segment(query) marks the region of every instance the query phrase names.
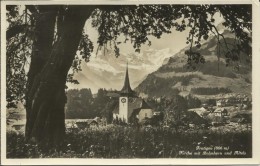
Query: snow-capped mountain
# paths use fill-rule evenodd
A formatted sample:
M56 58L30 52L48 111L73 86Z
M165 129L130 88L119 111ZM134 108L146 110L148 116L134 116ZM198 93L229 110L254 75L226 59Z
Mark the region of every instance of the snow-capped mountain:
M148 74L156 71L159 67L168 62L169 57L171 57L176 53L169 48L158 50L151 48L150 49L144 50L140 53L128 53L120 52L120 57L116 58L113 50L109 50L101 53L100 51L98 55L93 54L90 59L90 62L81 64L82 70L81 72L75 74L74 78L78 80L80 84L77 85L68 83L68 87L71 89L74 88L78 89L85 88L90 88L94 94L99 88L114 89L120 90L122 87L125 74L126 67L127 61L128 63L129 75L131 83L132 89L139 85L139 83L143 81Z

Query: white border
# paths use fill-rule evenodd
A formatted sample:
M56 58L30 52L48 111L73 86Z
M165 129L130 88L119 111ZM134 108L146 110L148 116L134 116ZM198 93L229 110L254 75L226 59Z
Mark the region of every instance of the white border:
M5 9L5 5L1 3L1 164L2 164L3 158L3 156L6 156L6 106L5 108L6 104L6 55L6 36L5 29L3 28L3 22L4 24L6 20L4 16L6 16L7 15L3 13L6 13Z
M258 164L260 164L260 114L260 79L259 75L260 63L260 34L259 30L260 26L260 9L259 2L257 2L253 7L253 23L252 27L253 29L252 36L253 34L252 38L253 46L252 44L253 52L253 59L252 84L252 91L253 107L252 111L253 123L252 127L253 133L253 158L257 158L258 156Z
M8 165L35 165L39 164L43 165L54 164L71 165L75 164L80 165L98 165L96 164L103 165L103 164L110 165L125 165L123 164L132 165L159 165L163 164L165 165L172 164L185 165L190 164L194 165L233 164L260 164L260 102L260 79L258 71L260 63L260 34L259 30L260 24L260 13L259 2L256 0L228 0L230 1L218 0L213 1L199 0L186 1L180 0L160 0L162 1L154 0L147 1L139 0L116 0L112 1L96 0L97 1L91 0L85 1L79 0L69 1L57 0L55 1L2 1L1 4L1 56L1 126L1 164ZM6 14L5 5L8 4L79 4L91 4L93 5L100 4L168 4L176 4L252 4L253 16L253 36L252 40L253 56L252 84L253 110L253 147L253 157L248 159L222 159L224 158L216 159L45 159L6 159L6 85L6 57L3 55L6 55L6 35L4 26Z

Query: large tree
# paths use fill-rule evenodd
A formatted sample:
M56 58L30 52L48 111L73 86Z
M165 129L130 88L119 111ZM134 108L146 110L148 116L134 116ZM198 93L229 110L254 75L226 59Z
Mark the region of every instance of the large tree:
M24 99L27 113L26 132L26 139L31 140L53 142L57 142L61 140L64 134L65 129L64 118L64 108L66 101L65 91L66 85L66 81L77 83L73 78L73 73L79 71L81 60L88 61L93 49L93 44L83 30L86 21L90 19L93 27L97 29L98 33L98 49L110 47L115 50L115 56L119 56L120 52L118 45L125 42L131 42L138 53L142 44L152 45L149 36L153 36L160 38L162 34L169 33L173 30L180 31L189 30L189 36L187 36L187 44L190 44L190 49L186 51L187 59L187 63L192 66L195 63L204 63L204 59L194 47L199 48L203 40L207 40L211 33L216 35L218 40L218 46L226 49L225 57L227 64L240 61L240 52L245 52L245 57L250 63L251 59L251 22L252 20L251 5L136 5L103 5L99 6L95 5L49 5L44 5L10 6L6 6L7 12L7 20L9 24L6 32L7 44L7 99L9 108L14 106L16 101ZM220 14L224 20L223 25L236 35L236 43L231 46L225 39L222 33L219 32L215 24L214 15ZM123 42L120 40L124 37Z

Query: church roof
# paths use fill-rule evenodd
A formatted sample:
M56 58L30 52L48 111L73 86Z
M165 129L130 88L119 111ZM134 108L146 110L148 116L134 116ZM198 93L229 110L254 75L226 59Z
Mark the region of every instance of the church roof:
M126 71L124 83L123 87L120 92L122 96L123 95L130 96L134 96L135 92L131 89L129 78L128 69L128 62L127 64Z
M141 107L139 108L144 109L151 109L151 107L146 103L144 99L142 99Z
M129 102L128 107L129 112L129 116L131 116L131 115L135 109L136 109L140 108L142 101L142 99L140 98L132 98L133 101L131 102Z
M139 98L139 100L138 107L134 108L132 113L131 116L133 117L137 115L138 113L139 115L139 112L143 109L152 109L145 101L144 99Z

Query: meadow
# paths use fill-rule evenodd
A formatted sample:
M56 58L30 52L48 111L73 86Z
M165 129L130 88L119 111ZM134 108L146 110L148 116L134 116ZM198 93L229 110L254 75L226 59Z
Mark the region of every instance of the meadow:
M85 130L70 130L66 131L65 140L57 146L51 147L44 145L38 145L26 142L23 133L11 132L10 130L7 134L7 158L241 158L247 158L252 156L252 130L244 131L227 131L219 130L199 129L193 130L189 129L176 131L176 130L170 128L154 127L147 127L135 128L128 126L108 125L98 127L83 129ZM186 154L187 151L193 153L195 152L197 146L204 147L228 147L228 151L232 151L232 155L224 155L224 153L217 155L212 154L202 155L192 155ZM245 152L244 155L240 155L233 152L240 151ZM218 152L223 152L226 150L218 150Z

